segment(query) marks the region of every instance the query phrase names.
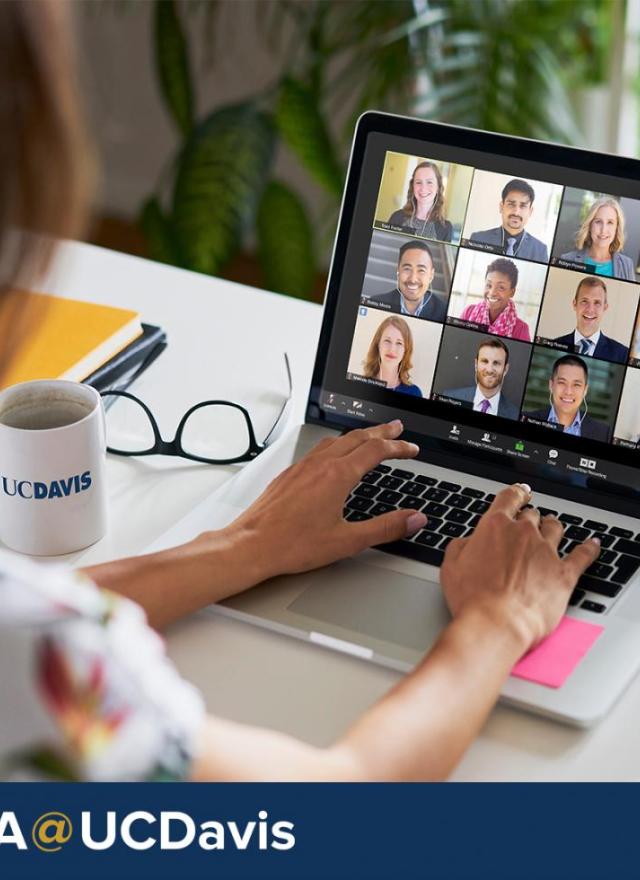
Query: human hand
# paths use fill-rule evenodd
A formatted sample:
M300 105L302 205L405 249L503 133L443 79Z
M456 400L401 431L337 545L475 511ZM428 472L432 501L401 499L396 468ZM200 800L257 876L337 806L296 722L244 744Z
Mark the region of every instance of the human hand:
M600 544L593 539L583 543L562 559L558 556L558 547L564 532L564 526L554 517L541 517L535 509L521 509L530 502L531 492L528 486L517 484L500 492L469 538L456 539L449 544L441 571L441 582L445 598L454 618L469 609L477 609L511 629L521 638L525 651L534 646L556 627L566 609L571 592L581 574L599 556Z
M403 431L402 423L397 420L374 428L354 430L340 437L324 439L306 456L280 474L250 508L228 528L232 540L239 543L251 557L255 570L252 580L256 583L274 575L306 571L355 554L370 546L400 539L418 530L427 522L424 514L405 509L393 511L358 523L344 521L343 510L347 496L363 475L385 459L411 459L419 452L416 445L397 439Z

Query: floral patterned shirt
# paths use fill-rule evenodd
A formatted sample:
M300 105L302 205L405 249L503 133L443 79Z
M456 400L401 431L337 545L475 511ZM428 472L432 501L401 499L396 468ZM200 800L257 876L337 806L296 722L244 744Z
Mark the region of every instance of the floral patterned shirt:
M97 588L90 580L57 564L37 564L0 550L0 780L37 779L145 781L184 779L188 772L198 730L204 718L203 702L196 690L182 679L166 656L161 638L147 626L142 609L132 602Z

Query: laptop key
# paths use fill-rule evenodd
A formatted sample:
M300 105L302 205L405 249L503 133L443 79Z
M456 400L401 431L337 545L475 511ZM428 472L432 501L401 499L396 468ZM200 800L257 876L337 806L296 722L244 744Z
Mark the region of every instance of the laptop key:
M379 502L380 503L376 503L374 507L370 509L370 513L375 516L390 512L396 509L393 505L388 504Z
M611 549L624 554L636 557L640 556L640 543L619 538Z
M495 494L491 493L485 495L485 500L490 503L495 500Z
M572 593L569 600L569 606L574 606L578 605L585 595L585 591L578 588L575 588Z
M559 516L559 520L564 523L570 525L579 525L582 523L582 519L580 517L570 514L564 513Z
M466 487L461 490L461 494L466 495L473 498L478 499L484 498L484 492L481 491L474 488Z
M610 575L610 580L620 584L626 584L629 579L634 575L640 566L640 559L624 555L619 558L616 564L613 574Z
M420 531L415 539L416 542L430 547L436 547L442 540L442 535L432 531Z
M458 509L452 509L446 514L445 519L446 521L464 524L472 517L472 514L467 511Z
M590 600L585 600L580 607L586 610L596 613L602 613L606 610L606 606L599 603L594 602Z
M400 491L408 495L416 497L420 497L424 491L424 486L416 482L408 481L403 484Z
M608 527L607 524L592 520L588 520L583 523L583 527L591 530L597 532L606 532Z
M471 529L475 529L475 528L481 520L481 516L477 514L470 520L468 524Z
M437 479L432 477L420 474L414 477L415 481L428 486L433 486L437 484Z
M614 551L606 549L601 551L598 557L597 561L605 564L609 564L613 563L617 556L617 555Z
M358 497L357 496L349 499L346 504L347 509L356 511L365 512L369 510L374 502L369 499Z
M599 539L600 543L603 548L607 548L611 546L615 541L615 536L609 533L597 533L592 536Z
M617 596L622 589L622 585L606 581L584 574L579 579L577 585L580 588L593 593L610 598Z
M386 489L377 496L377 500L385 504L392 505L396 506L403 497L400 493L389 489Z
M453 538L452 536L448 536L444 538L439 546L440 550L444 551Z
M459 537L466 531L464 526L454 522L445 522L439 531L440 533L450 537Z
M490 505L487 501L477 500L472 503L468 509L470 511L481 515L485 513L489 509Z
M423 509L423 511L427 516L442 517L447 513L448 509L445 505L441 504L431 501Z
M373 468L373 470L383 474L389 473L391 471L391 467L387 465L381 464L379 464Z
M380 478L381 474L375 471L370 471L366 473L361 477L361 483L371 484L375 484L379 478Z
M426 530L436 531L443 522L441 518L433 516L428 517L426 524L423 528Z
M588 529L576 526L569 526L565 532L565 536L571 540L575 541L582 542L588 538L591 532Z
M381 490L377 487L366 483L356 486L353 492L354 495L367 498L372 498L376 496Z
M436 502L441 502L447 497L448 493L441 489L432 487L425 490L422 496Z
M609 529L609 533L617 537L625 539L630 539L633 537L633 533L631 530L614 526Z
M413 480L414 476L413 472L401 469L396 468L391 471L391 476L400 478L404 480Z
M613 567L609 565L596 561L589 566L586 570L586 575L606 580L613 571Z
M438 483L439 488L445 490L449 492L459 492L461 488L461 485L445 481L440 481L439 485Z
M414 497L410 496L402 496L400 501L398 503L398 507L405 509L411 509L416 511L420 511L425 504L424 499Z
M449 507L461 509L464 509L470 504L471 500L468 496L465 496L461 494L451 494L447 500L446 503Z
M380 479L377 485L380 487L385 489L396 490L402 485L403 480L399 478L388 475Z
M369 514L364 512L351 510L346 517L347 520L351 522L358 522L367 520L373 517Z
M558 511L544 507L538 507L538 511L541 516L551 516L558 517Z

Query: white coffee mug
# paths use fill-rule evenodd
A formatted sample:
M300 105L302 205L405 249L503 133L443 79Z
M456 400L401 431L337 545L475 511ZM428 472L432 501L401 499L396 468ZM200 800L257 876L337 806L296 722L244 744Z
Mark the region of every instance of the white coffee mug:
M107 503L105 467L106 441L104 410L99 392L89 386L63 380L40 380L13 385L0 393L0 539L9 548L30 555L60 555L87 547L103 537L107 529Z

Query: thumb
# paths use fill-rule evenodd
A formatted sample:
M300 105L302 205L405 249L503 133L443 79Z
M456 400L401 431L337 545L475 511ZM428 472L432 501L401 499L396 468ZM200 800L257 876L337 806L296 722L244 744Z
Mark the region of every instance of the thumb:
M353 534L359 550L375 545L403 539L413 534L425 525L427 518L424 514L408 509L400 509L379 516L375 516L368 520L358 523L348 524Z

